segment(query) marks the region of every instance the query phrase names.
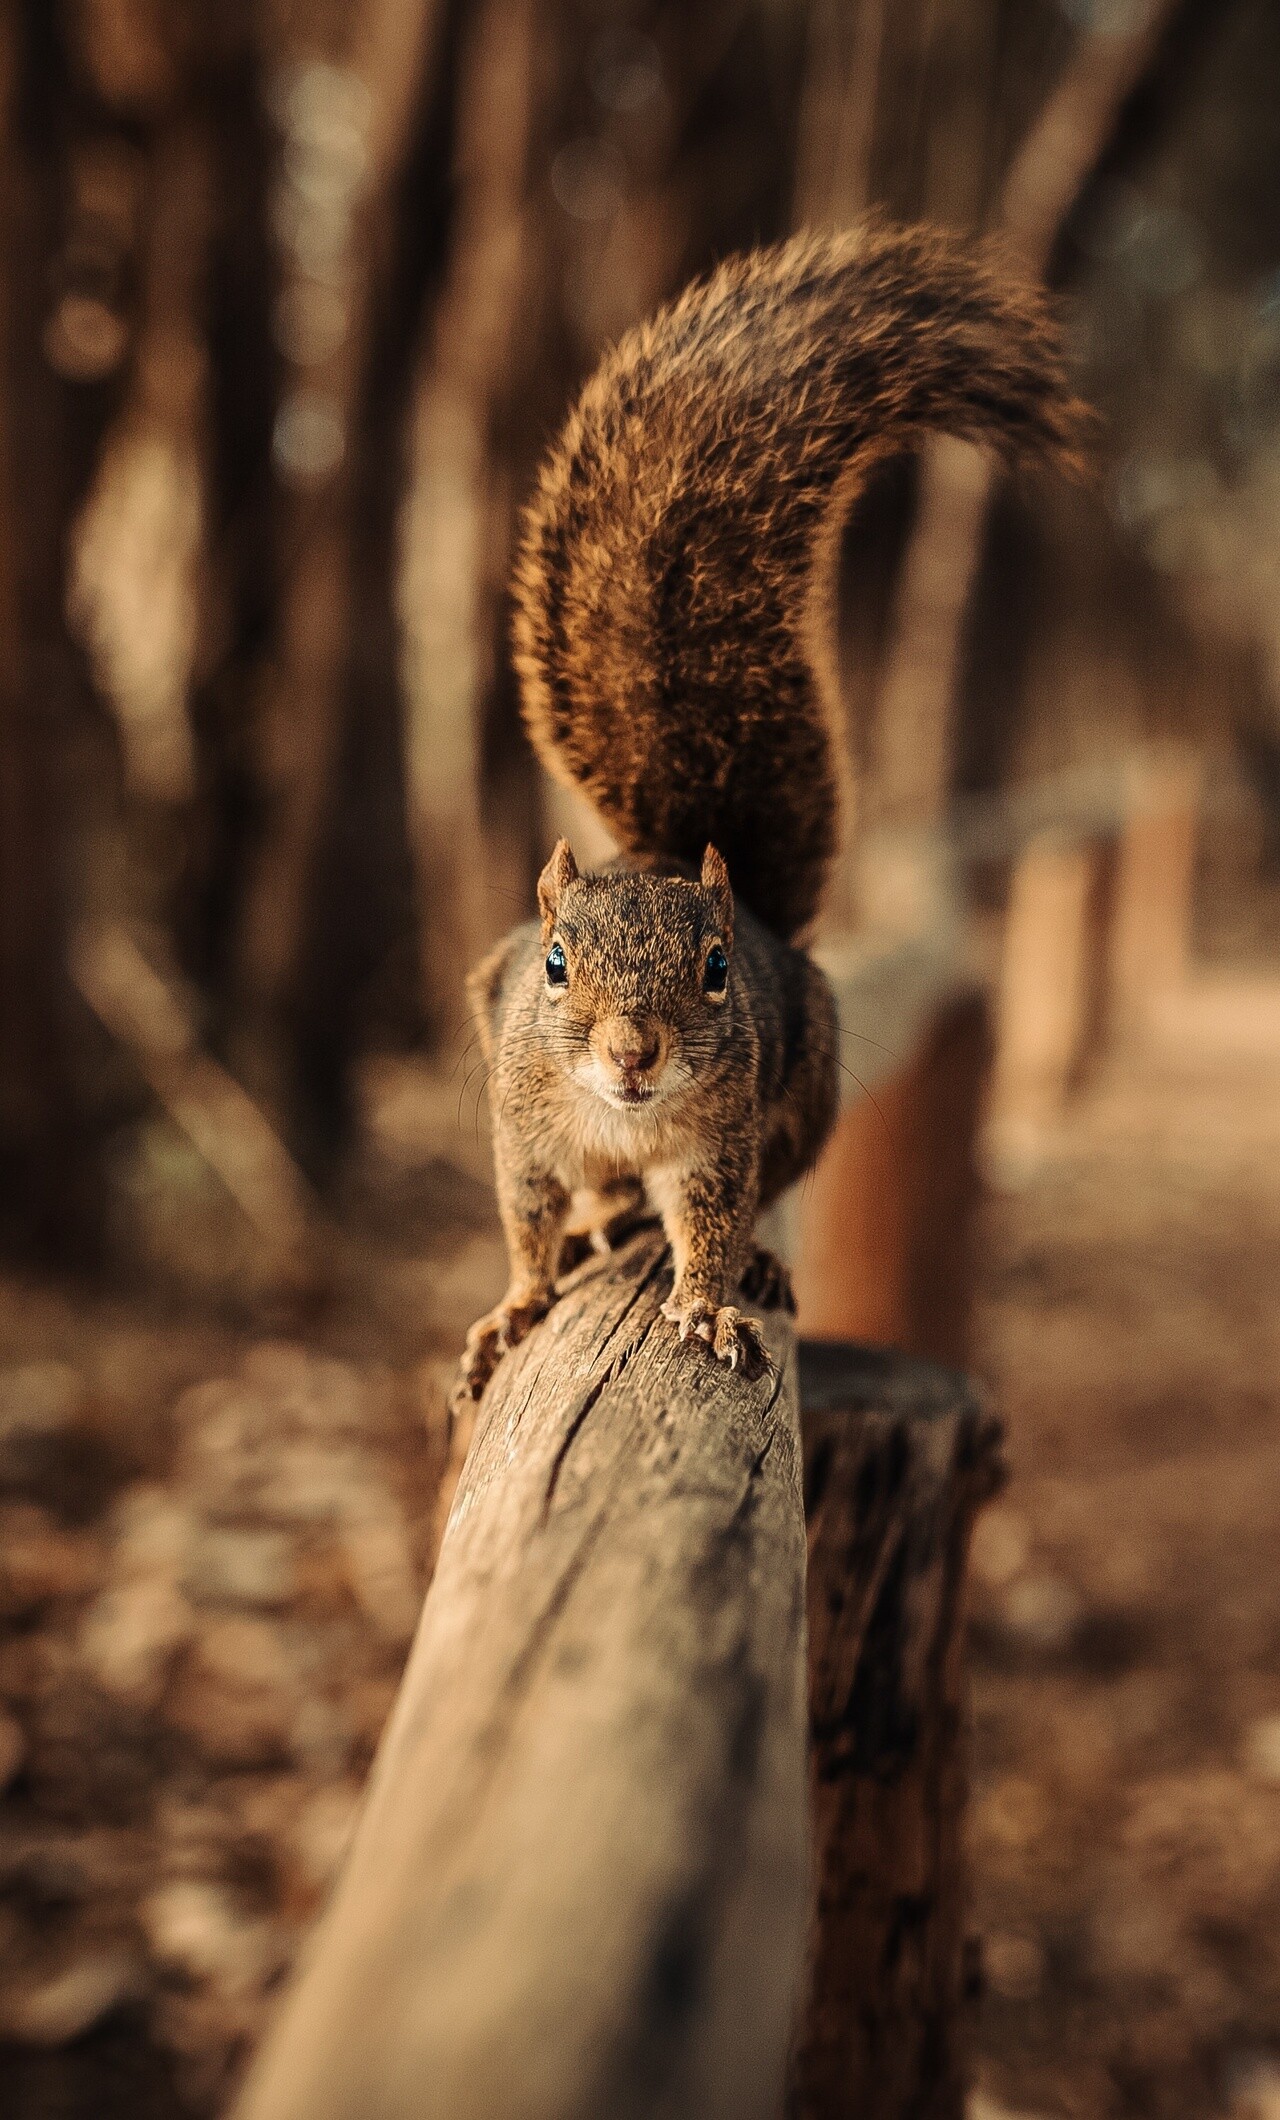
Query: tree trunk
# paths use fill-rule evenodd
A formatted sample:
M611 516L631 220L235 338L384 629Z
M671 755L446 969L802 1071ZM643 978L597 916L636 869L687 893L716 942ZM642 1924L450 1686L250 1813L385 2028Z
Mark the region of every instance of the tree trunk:
M206 296L211 359L210 519L203 638L193 695L198 780L181 914L183 957L209 997L211 1040L275 1117L312 1176L327 1177L349 1131L349 1067L380 979L411 991L412 876L407 843L399 674L398 529L407 476L405 421L424 312L441 275L450 215L456 59L464 0L371 0L331 22L324 58L287 49L257 8L244 15L239 46L203 66L192 92L213 160L213 226ZM276 153L274 117L287 151Z
M415 1019L418 986L414 956L414 884L407 809L401 596L402 521L412 470L409 421L423 338L443 287L453 218L460 51L469 10L466 0L382 0L373 15L384 31L383 78L372 68L373 102L385 138L370 143L376 182L359 240L369 254L355 308L356 363L345 414L349 466L314 526L316 578L308 584L309 559L302 558L290 623L301 643L314 591L335 568L338 606L346 617L316 689L295 681L286 704L295 741L317 744L312 793L257 880L256 913L260 938L273 933L279 876L292 912L268 947L274 1008L282 1016L293 1140L303 1165L322 1182L350 1136L352 1061L379 1018Z
M539 196L561 92L564 26L546 0L489 0L473 14L460 65L456 198L448 273L431 331L424 339L412 426L416 466L406 517L407 724L410 828L419 886L422 988L430 1020L456 1055L467 1015L463 986L466 971L532 901L536 770L519 725L510 659L507 587L518 505L530 482L534 461L567 396L567 383L551 345L555 285L546 242L550 202Z
M237 55L199 82L193 96L193 129L207 169L206 249L197 304L208 354L204 499L206 526L201 580L200 623L189 705L194 757L193 790L185 822L185 864L177 886L176 926L181 960L206 1000L210 1043L225 1051L235 1016L235 941L241 925L251 859L263 826L265 801L254 740L265 672L278 647L281 564L271 443L279 406L282 365L273 332L273 311L280 289L268 216L275 145L265 105L265 56L255 33Z
M876 704L875 764L867 799L867 823L893 829L926 827L939 821L951 789L954 708L966 616L981 555L992 480L991 465L966 446L943 437L925 452L916 520L901 573L889 649ZM1127 31L1103 27L1085 33L1008 171L991 223L1013 259L1030 277L1043 274L1061 226L1091 172L1102 157L1126 102L1150 64L1173 17L1186 10L1187 0L1152 0Z
M99 781L112 741L66 615L69 544L107 426L120 404L131 348L142 156L99 105L75 40L78 15L26 0L5 12L0 31L0 95L4 95L0 214L0 664L0 1198L7 1235L64 1257L96 1249L102 1204L97 1099L86 1068L85 1029L68 974L68 938L85 835L85 790Z
M795 228L846 228L866 209L872 194L872 150L877 111L881 53L885 35L886 0L861 0L851 9L845 0L815 0L809 19L809 43L799 113L793 216Z

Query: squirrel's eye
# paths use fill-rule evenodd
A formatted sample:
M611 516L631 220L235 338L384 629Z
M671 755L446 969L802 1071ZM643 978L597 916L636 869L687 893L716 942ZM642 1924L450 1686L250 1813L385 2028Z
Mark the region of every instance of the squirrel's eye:
M552 945L545 962L545 973L549 985L562 987L568 984L568 969L565 954L561 945L557 942Z
M704 992L713 995L722 995L726 990L729 966L726 953L720 945L716 944L710 950L706 960L704 972Z

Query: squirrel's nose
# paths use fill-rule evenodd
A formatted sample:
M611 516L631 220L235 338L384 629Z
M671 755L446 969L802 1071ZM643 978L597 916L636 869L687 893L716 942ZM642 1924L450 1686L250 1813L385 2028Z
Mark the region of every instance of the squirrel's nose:
M659 1056L660 1041L653 1029L633 1022L620 1022L609 1030L606 1041L610 1057L625 1073L640 1072L653 1066Z

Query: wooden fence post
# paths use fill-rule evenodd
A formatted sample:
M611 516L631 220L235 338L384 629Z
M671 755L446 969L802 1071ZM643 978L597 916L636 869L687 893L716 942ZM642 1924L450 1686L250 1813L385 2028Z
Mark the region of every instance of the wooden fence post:
M965 2088L968 1963L961 1833L965 1786L962 1720L963 1591L969 1532L977 1509L1001 1482L1000 1426L959 1375L879 1350L802 1342L800 1356L809 1533L808 1606L811 1712L810 1774L816 1879L808 1999L793 2057L788 2120L962 2120Z
M1019 851L1013 867L1002 944L996 1017L995 1056L989 1118L997 1148L1016 1149L1059 1116L1100 1034L1106 997L1108 936L1113 896L1114 852L1106 836L1047 830L1036 833Z
M892 1073L871 1076L871 1090L849 1102L802 1196L795 1278L801 1328L816 1339L868 1339L959 1365L966 1359L971 1290L971 1228L978 1197L975 1145L990 1054L989 1008L981 989L955 976L932 1004ZM867 1070L869 1057L854 1045L852 1066ZM883 1026L893 1038L892 1015Z
M1141 1028L1153 1004L1184 983L1190 958L1194 876L1199 830L1204 762L1193 754L1173 753L1148 760L1135 798L1127 807L1118 848L1110 969L1110 1005L1119 1030Z

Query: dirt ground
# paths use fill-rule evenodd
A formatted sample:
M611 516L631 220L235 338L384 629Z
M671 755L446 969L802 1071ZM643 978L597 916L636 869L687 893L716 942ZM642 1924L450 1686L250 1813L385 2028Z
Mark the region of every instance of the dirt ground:
M501 1285L501 1249L471 1111L459 1137L456 1087L390 1082L376 1096L371 1150L320 1261L322 1286L282 1302L232 1206L172 1129L149 1121L122 1168L134 1246L111 1284L76 1289L0 1275L0 2111L6 2120L185 2120L218 2112L342 1858L365 1775L394 1694L441 1527L441 1505L462 1439L450 1437L444 1397L464 1329Z
M1280 987L1269 1002L1256 991L1221 996L1210 994L1102 1072L1018 1186L989 1200L977 1345L1008 1422L1011 1483L979 1527L974 1556L972 1857L975 1925L986 1939L976 2114L1275 2118L1280 2095Z
M129 1184L155 1239L137 1280L90 1294L8 1279L0 1283L0 2111L16 2120L169 2120L216 2112L338 1862L431 1559L448 1454L442 1392L450 1351L502 1268L471 1109L455 1087L431 1096L391 1073L374 1098L377 1147L322 1319L266 1313L227 1214L177 1140L155 1129L130 1162ZM972 1869L986 1977L971 2120L1013 2115L1276 2120L1280 2095L1280 1052L1248 995L1240 1007L1202 1006L1110 1064L986 1209L977 1357L1008 1418L1012 1480L980 1525L974 1554Z

